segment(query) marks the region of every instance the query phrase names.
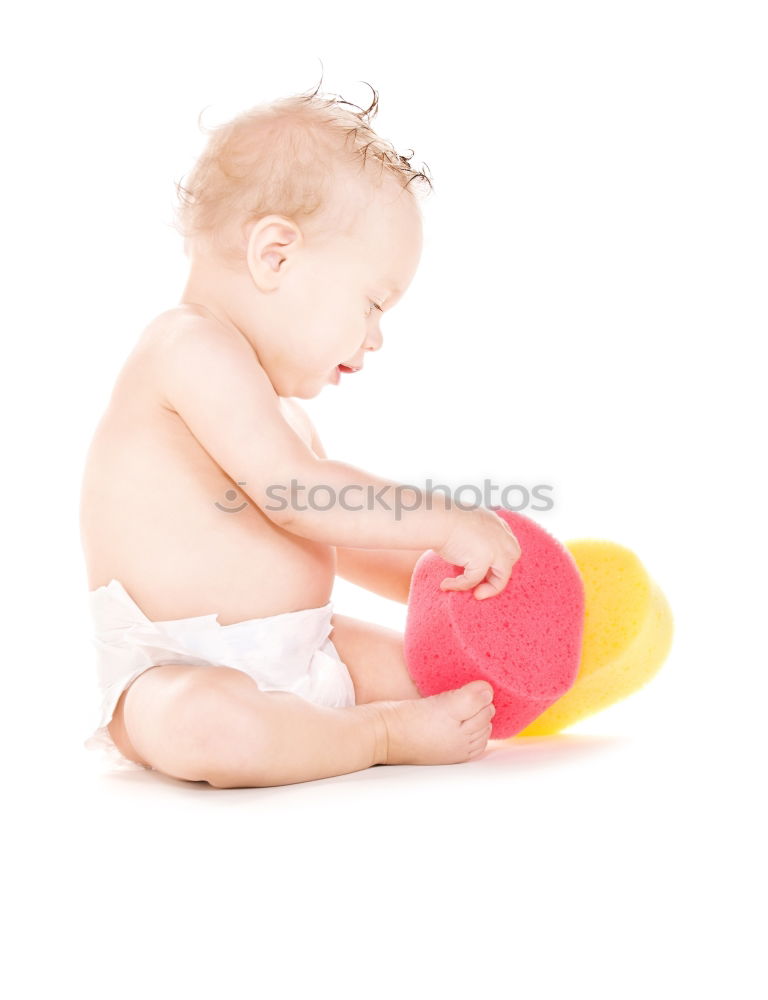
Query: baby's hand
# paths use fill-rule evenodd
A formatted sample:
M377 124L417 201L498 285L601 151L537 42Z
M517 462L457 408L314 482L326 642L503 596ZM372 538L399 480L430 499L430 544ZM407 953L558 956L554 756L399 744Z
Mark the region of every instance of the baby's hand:
M440 588L444 590L467 590L475 587L474 598L481 599L496 595L504 589L509 579L513 567L521 553L518 541L504 519L486 508L478 507L467 510L456 508L457 517L446 542L436 550L439 556L454 565L463 566L465 570L461 575L441 581Z

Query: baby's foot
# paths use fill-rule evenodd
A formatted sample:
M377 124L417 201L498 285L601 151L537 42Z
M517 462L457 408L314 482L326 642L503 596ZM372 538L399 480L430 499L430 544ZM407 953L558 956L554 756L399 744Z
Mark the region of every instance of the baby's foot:
M476 758L485 749L491 730L491 720L496 711L492 701L493 689L489 683L480 680L470 682L460 688L421 699L398 701L381 701L370 703L384 722L386 740L377 763L388 764L445 764L463 762Z

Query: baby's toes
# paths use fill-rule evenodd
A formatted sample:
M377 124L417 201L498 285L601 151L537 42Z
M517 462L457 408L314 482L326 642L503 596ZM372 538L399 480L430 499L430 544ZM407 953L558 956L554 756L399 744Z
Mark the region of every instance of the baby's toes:
M467 734L464 739L466 748L470 751L479 747L484 747L490 737L492 729L489 725L478 732L473 734Z
M466 720L461 723L461 728L465 730L468 735L474 735L486 729L490 724L492 719L496 712L495 706L491 703Z
M468 745L469 755L477 755L485 749L493 727L490 724L481 731L481 732L470 739Z

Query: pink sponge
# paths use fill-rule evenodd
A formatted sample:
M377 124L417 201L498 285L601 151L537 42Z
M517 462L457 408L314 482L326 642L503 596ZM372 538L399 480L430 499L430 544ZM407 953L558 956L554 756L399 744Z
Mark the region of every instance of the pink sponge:
M462 573L431 550L421 554L411 577L404 642L406 665L422 697L459 687L475 679L487 680L493 687L496 712L490 739L503 739L518 733L572 687L579 668L584 618L584 586L573 557L564 546L528 517L500 508L493 508L509 525L519 541L521 554L502 593L479 601L470 591L440 591L440 580Z

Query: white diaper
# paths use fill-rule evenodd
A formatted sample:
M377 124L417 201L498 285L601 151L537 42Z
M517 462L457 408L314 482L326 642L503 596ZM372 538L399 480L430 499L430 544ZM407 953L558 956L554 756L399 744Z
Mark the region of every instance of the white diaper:
M88 594L95 631L92 640L97 650L97 680L102 700L99 724L83 744L86 748L105 752L111 762L121 767L143 769L120 754L107 729L120 695L137 676L150 667L171 663L232 667L250 675L263 691L289 691L321 706L347 707L355 704L355 691L351 677L329 637L333 604L238 622L221 626L216 613L190 618L154 622L147 618L118 580L114 579Z

